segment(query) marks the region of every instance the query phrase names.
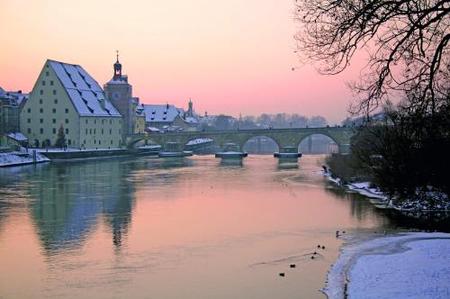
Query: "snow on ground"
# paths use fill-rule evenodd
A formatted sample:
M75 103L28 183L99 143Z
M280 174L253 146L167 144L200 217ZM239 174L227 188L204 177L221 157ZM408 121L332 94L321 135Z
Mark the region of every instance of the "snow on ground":
M162 147L159 145L141 145L143 146L139 146L138 149L159 149Z
M63 148L43 148L29 149L29 151L34 150L35 150L38 152L44 152L42 153L49 152L84 152L103 151L112 151L123 150L123 148L90 148L88 149L72 148L69 147L65 149Z
M450 234L442 233L408 233L372 239L360 242L351 242L344 246L338 259L329 272L327 285L324 290L329 298L355 298L406 298L410 299L417 298L450 298Z
M31 149L28 153L24 152L16 152L0 153L0 167L5 166L10 166L33 163L33 157ZM36 155L36 162L42 162L51 161L46 157L44 156L37 152Z
M370 187L372 183L368 182L355 182L343 185L339 178L333 178L330 172L323 172L323 175L330 181L339 186L344 187L353 192L355 192L372 199L371 202L380 207L394 209L407 212L430 211L450 211L450 201L447 195L441 192L436 191L431 188L427 191L416 192L416 195L411 198L405 199L394 204L390 199L389 196L384 193L377 188Z

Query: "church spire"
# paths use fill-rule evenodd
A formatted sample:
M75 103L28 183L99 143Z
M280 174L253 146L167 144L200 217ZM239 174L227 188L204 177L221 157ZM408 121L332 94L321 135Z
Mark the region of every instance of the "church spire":
M122 76L122 66L120 62L119 61L119 52L120 51L116 50L116 63L114 65L114 73L113 80L120 80Z

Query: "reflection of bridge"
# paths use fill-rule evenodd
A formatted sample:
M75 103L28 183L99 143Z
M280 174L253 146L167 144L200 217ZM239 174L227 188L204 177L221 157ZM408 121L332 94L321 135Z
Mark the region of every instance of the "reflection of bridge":
M273 140L278 146L281 152L284 148L293 146L298 148L299 144L307 137L316 134L325 135L332 139L338 146L340 154L349 152L350 138L354 133L353 129L344 127L324 127L322 128L299 128L277 129L264 129L242 130L214 131L173 132L161 133L138 134L129 136L127 144L132 148L138 141L147 140L160 145L163 145L168 142L177 142L181 144L187 144L189 141L201 138L208 138L213 140L215 144L222 148L224 144L231 142L235 143L242 148L249 139L256 137L267 137Z

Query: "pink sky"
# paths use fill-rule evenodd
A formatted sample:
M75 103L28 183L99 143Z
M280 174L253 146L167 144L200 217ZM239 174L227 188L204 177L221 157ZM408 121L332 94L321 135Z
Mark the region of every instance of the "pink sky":
M124 70L134 88L134 95L140 97L142 103L172 103L186 108L189 97L193 99L196 111L203 114L205 110L210 114L253 115L282 112L306 115L323 115L332 123L337 123L346 117L351 95L345 84L346 80L356 79L357 72L351 70L342 76L328 77L318 75L312 66L300 64L294 52L295 44L293 39L296 29L292 16L293 5L291 0L173 0L169 1L153 0L107 0L82 0L72 1L50 0L0 0L0 35L2 39L2 49L0 57L0 86L8 90L31 90L41 68L47 58L81 65L102 84L111 78L116 49L120 50L120 55ZM300 67L295 71L290 71L293 66Z

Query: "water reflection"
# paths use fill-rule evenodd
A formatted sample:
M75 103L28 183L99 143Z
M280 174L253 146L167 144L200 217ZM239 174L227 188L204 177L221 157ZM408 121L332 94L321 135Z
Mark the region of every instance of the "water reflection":
M338 254L340 242L334 235L336 229L357 230L369 229L383 230L398 226L384 211L377 211L368 201L325 184L320 172L321 161L316 157L303 156L296 168L282 168L272 156L259 157L250 156L240 165L224 165L212 157L194 157L186 159L125 158L110 160L34 166L17 169L0 169L0 263L6 271L0 272L0 297L28 297L109 298L113 297L162 298L324 298L320 291L328 268ZM288 278L280 282L277 274L283 264L253 268L248 265L268 261L279 260L309 252L318 244L328 245L323 259L302 261L297 270L289 272ZM17 284L23 285L24 293L17 294ZM14 277L15 284L7 283L9 277Z
M28 196L36 200L30 202L30 208L40 239L45 250L50 254L56 251L79 247L93 229L94 230L100 216L104 216L112 232L113 244L117 247L121 246L122 234L126 232L131 217L131 213L134 201L134 185L123 181L125 175L137 166L126 163L115 163L103 161L96 163L77 163L68 167L64 164L56 164L45 169L45 177L39 176L31 179L31 185L28 189Z

